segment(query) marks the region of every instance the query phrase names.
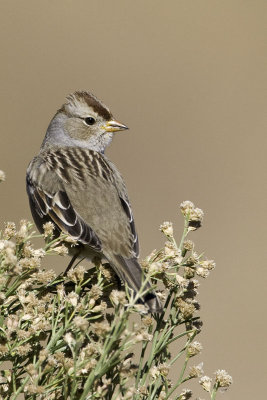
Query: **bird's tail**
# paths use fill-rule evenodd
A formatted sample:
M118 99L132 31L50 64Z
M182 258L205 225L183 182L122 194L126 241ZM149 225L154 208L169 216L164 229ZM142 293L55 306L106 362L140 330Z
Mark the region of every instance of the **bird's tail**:
M109 260L112 266L117 274L122 280L122 281L127 282L128 286L136 292L138 292L140 289L144 280L144 275L142 271L141 267L136 258L127 259L121 256L114 256ZM150 311L154 313L158 313L162 312L162 305L154 291L151 289L151 285L148 281L145 285L144 290L151 290L143 296L143 301L148 307Z

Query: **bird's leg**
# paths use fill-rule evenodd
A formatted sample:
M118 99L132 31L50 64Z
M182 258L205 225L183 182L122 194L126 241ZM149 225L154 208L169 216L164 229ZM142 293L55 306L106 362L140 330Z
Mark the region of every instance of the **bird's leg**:
M53 287L52 288L57 286L58 284L58 279L61 279L66 276L68 271L70 270L74 263L76 259L79 255L79 252L77 252L72 258L65 271L62 276L62 273L61 273L57 276L58 277L54 279L53 282L56 281L56 283L52 283L52 282L49 284L48 285L49 288Z
M117 274L115 275L117 286L119 291L122 290L122 284L121 280Z
M112 269L114 273L114 279L115 279L118 290L121 290L122 288L122 283L121 279L118 275L113 269L110 263L106 262L107 263L103 263L103 265L108 267Z
M64 276L66 276L69 270L70 270L78 256L79 256L79 252L77 252L72 258L65 271L63 275Z

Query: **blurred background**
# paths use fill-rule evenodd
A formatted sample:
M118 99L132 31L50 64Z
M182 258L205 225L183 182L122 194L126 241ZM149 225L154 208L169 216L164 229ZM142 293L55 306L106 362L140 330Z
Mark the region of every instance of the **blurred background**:
M202 280L200 289L201 315L204 322L202 333L198 337L205 349L197 359L204 362L204 373L211 376L216 369L226 369L233 377L234 383L228 392L217 397L226 400L240 399L245 400L263 398L263 389L266 383L266 276L266 176L266 127L267 123L266 102L266 64L267 4L265 0L209 0L197 1L121 0L105 1L59 0L55 2L29 0L22 2L10 0L0 2L1 88L1 129L0 168L6 172L7 178L0 188L1 223L11 220L17 222L22 218L31 219L25 188L25 173L28 163L38 151L50 119L64 101L66 95L78 89L90 90L108 105L117 119L128 126L130 130L117 135L107 153L108 157L118 166L126 181L138 229L143 257L155 248L160 248L165 241L157 227L165 220L174 221L177 237L182 233L182 218L179 212L179 204L184 200L190 200L205 211L204 227L191 235L197 250L216 260L217 267L208 280ZM52 268L56 263L62 270L67 261L58 257L49 259ZM194 397L208 398L207 394L197 385Z

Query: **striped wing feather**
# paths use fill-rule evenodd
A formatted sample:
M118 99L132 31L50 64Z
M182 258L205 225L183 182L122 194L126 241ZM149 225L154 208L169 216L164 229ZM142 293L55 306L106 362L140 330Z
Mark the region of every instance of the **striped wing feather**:
M97 251L102 251L107 247L116 254L121 254L127 258L137 256L139 251L138 241L133 218L124 183L120 175L112 164L107 161L105 157L91 150L71 148L48 150L33 160L28 169L27 178L27 187L33 214L36 223L39 228L48 220L52 220L60 230L70 235L81 243L89 245Z
M135 291L139 291L142 280L142 270L137 260L139 246L132 213L125 186L122 178L115 166L102 155L91 150L78 148L69 148L61 149L46 150L33 160L27 171L27 187L32 213L37 226L42 231L43 224L48 221L55 222L58 232L62 231L68 234L80 242L105 255L121 279L127 283ZM151 312L161 312L161 304L153 291L143 297ZM150 283L146 283L146 290L151 289Z

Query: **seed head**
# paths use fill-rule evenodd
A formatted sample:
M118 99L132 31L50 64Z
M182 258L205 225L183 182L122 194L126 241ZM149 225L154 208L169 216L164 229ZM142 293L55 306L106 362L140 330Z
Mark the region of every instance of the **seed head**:
M95 323L91 325L93 330L94 331L96 335L105 337L104 336L110 331L110 326L107 321L104 321L100 322L95 322Z
M21 345L16 347L15 350L16 354L18 354L20 356L26 356L32 349L31 345L29 343L25 343L27 344Z
M191 398L193 393L192 392L192 391L188 389L184 389L181 393L179 397L179 400L187 400Z
M176 305L179 309L181 314L185 320L191 319L193 315L196 310L195 306L192 304L187 303L187 302L180 298L177 298L175 303Z
M189 284L189 280L186 279L178 274L175 277L178 284L180 288L185 289L186 289Z
M83 281L85 271L85 267L81 265L76 266L78 267L72 268L70 269L67 274L68 278L72 281L76 283L79 282Z
M167 257L173 258L176 257L180 255L179 250L177 250L176 246L171 242L167 242L165 243L164 252Z
M52 222L48 222L43 225L44 234L44 238L52 237L50 238L52 238L55 227L55 226Z
M19 274L26 271L31 269L34 270L39 269L41 265L41 261L40 258L35 257L32 257L28 258L24 258L20 259L16 266L15 271Z
M203 278L207 278L209 274L209 270L204 268L201 266L197 266L196 269L196 274L201 277Z
M49 353L48 352L46 349L42 349L44 350L41 350L39 356L39 360L42 362L46 360L48 356Z
M30 363L32 364L30 364L26 367L26 371L30 374L28 375L34 376L38 375L38 373L35 366L33 365L35 364Z
M6 178L6 176L4 172L5 171L0 170L0 182L4 182Z
M112 290L111 294L110 295L110 299L115 306L119 305L125 305L127 302L126 296L124 291Z
M8 347L6 345L0 344L0 356L3 357L7 354L8 354Z
M59 284L61 285L57 285L56 290L57 288L57 294L60 300L62 301L64 298L66 294L65 293L65 289L63 284Z
M68 253L68 249L63 243L62 245L54 247L53 246L53 251L57 253L59 255L64 256L68 255L69 251Z
M204 215L204 213L202 209L198 208L195 208L191 211L190 216L190 221L202 222Z
M15 255L15 251L11 247L7 247L5 253L5 263L10 266L15 265L17 261L17 256Z
M101 264L99 269L107 281L111 282L116 280L114 271L111 268L108 264Z
M149 334L148 331L142 328L137 332L136 333L136 342L147 341L151 341L153 337L153 335Z
M223 388L227 388L232 384L233 380L231 376L224 370L217 370L215 373L215 380L217 383L219 387Z
M189 230L194 230L200 227L204 216L204 212L199 208L196 208L192 202L190 201L185 201L180 204L180 208L183 215L187 218L188 218L189 226Z
M200 384L205 391L210 392L211 388L212 379L211 378L207 376L203 376L199 381Z
M146 316L142 318L142 322L145 326L149 327L149 326L153 325L153 320L150 316Z
M194 243L190 240L186 240L185 239L184 244L183 246L185 250L190 251L194 248Z
M79 329L84 332L88 329L89 324L88 320L87 320L84 318L80 316L76 316L73 321L74 325Z
M20 223L20 227L16 234L16 239L17 243L21 243L26 239L28 235L29 225L28 221L24 220L21 220Z
M185 216L191 213L194 208L195 208L194 204L190 201L186 200L188 201L183 201L180 205L180 209L183 215Z
M158 367L157 366L153 366L150 370L150 372L149 372L153 380L155 380L160 376L160 372Z
M16 226L14 222L8 222L5 224L5 228L3 232L3 237L8 240L14 237L16 233Z
M56 275L55 271L51 269L49 270L43 270L39 272L33 274L33 278L38 282L42 284L46 284L49 283L55 279Z
M164 271L164 267L163 263L159 262L153 262L149 265L148 270L148 272L150 276L156 275L162 273Z
M160 231L164 233L167 237L173 237L173 224L170 222L166 222L168 221L164 222L162 223L164 224L160 225Z
M200 265L205 269L209 270L209 271L214 269L216 265L215 261L213 260L202 260L204 261L200 261Z
M91 310L91 312L95 313L99 313L105 311L107 308L107 303L103 301L101 301L100 304L94 306ZM89 301L93 300L95 299L92 299Z
M93 285L90 290L89 295L90 293L90 298L93 298L94 300L98 300L102 295L103 292L101 288L97 285Z
M99 353L99 351L96 343L90 343L84 347L81 352L81 360L84 360L86 358L90 358L91 356Z
M161 363L163 364L159 364L158 367L159 371L162 376L167 377L167 376L169 372L169 368L166 363Z
M189 357L192 357L198 354L203 350L203 346L197 341L195 341L190 344L189 343L188 349L188 353Z
M193 378L197 377L201 377L203 374L204 373L203 368L203 362L201 363L196 366L194 366L190 367L189 372L189 376Z
M154 260L157 253L157 251L155 248L141 263L142 267L145 268L149 265L149 263L153 261Z
M76 307L78 303L78 296L79 298L78 294L74 293L76 292L73 292L69 293L67 297L67 301L74 307Z
M65 334L64 337L65 342L71 347L75 345L76 342L73 336L70 332L69 332Z
M76 247L74 246L78 245L78 241L71 236L66 236L64 235L63 239L65 240L63 241L71 244L71 247Z
M19 323L19 319L17 315L11 315L7 318L6 322L6 326L9 334L17 330Z
M184 270L184 277L188 279L190 279L194 277L195 275L195 269L190 267L185 267Z

